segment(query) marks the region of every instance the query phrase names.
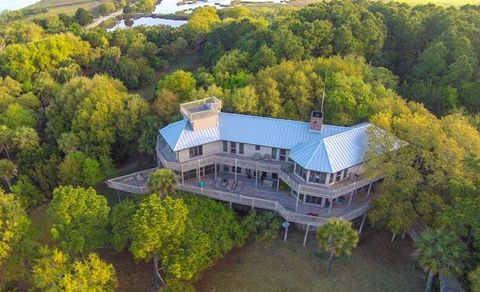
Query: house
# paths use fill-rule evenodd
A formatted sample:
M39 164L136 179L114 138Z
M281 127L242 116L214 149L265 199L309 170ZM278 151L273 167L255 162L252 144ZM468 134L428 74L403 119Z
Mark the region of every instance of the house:
M348 127L323 124L323 112L313 111L309 122L264 117L222 112L220 99L213 97L182 104L179 108L184 119L170 124L159 130L156 149L158 167L165 167L173 170L178 176L178 189L186 190L216 199L253 208L269 209L277 212L288 221L303 224L318 226L331 216L336 216L351 220L363 215L368 208L373 186L381 177L372 178L364 174L364 165L369 147L370 133L387 134L368 122ZM108 181L111 187L126 190L120 186L128 177ZM402 145L398 139L391 148L396 149ZM137 193L146 192L145 184L138 189Z

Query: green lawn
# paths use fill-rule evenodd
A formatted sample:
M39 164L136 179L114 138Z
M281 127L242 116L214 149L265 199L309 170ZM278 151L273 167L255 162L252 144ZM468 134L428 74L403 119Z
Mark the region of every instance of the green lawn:
M480 5L480 0L394 0L398 2L403 2L412 5L427 4L431 3L442 6L461 6L469 4L474 5Z
M30 18L41 18L52 15L57 15L63 13L70 15L74 14L78 8L83 8L90 11L93 10L102 4L107 2L110 0L43 0L28 7L29 8L48 8L47 12L31 16Z
M411 240L406 240L390 243L390 234L376 231L368 231L362 235L360 244L350 257L343 257L336 260L331 274L325 273L326 256L319 254L314 237L310 237L307 247L302 248L303 231L290 232L287 243L277 240L270 248L257 243L249 243L244 248L235 250L209 270L204 273L203 278L195 284L198 291L340 291L421 291L424 287L425 274L416 265L410 255L412 251Z

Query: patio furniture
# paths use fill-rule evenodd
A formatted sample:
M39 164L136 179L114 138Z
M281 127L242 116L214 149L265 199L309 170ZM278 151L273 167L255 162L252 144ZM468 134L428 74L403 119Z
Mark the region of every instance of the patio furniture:
M228 182L227 186L226 187L227 190L231 190L233 189L234 181L233 179L229 179Z
M217 177L214 187L216 188L220 188L220 187L222 183L222 179L221 177Z
M262 157L260 153L256 153L255 152L254 157L256 160L260 160Z
M235 189L237 191L241 191L241 190L243 186L243 181L239 181L238 180L237 185Z
M269 180L265 180L267 179L263 180L263 186L272 188L273 186L273 181Z
M227 185L227 179L223 179L221 185L222 187L226 187Z

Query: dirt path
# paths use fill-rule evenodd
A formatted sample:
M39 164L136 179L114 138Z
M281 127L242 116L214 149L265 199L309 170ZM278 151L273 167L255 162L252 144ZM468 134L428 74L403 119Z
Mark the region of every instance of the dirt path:
M100 17L96 19L90 24L85 27L86 29L90 29L95 27L97 26L104 21L110 19L110 18L120 16L122 13L123 15L123 9L118 10L108 15Z

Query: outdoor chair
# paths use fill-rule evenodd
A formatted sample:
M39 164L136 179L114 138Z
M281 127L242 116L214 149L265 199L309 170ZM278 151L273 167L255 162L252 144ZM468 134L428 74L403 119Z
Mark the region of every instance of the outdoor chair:
M222 187L226 187L227 185L227 179L223 179L221 185Z
M215 188L220 188L220 187L222 183L222 179L221 177L217 177L214 187L215 185Z
M233 179L229 179L228 182L227 186L226 187L227 190L232 190L234 184L234 180Z
M235 189L237 191L241 191L241 190L243 186L243 181L239 181L238 180L237 185Z

